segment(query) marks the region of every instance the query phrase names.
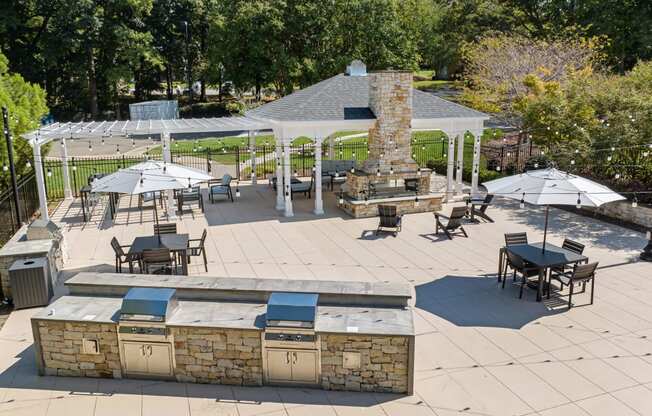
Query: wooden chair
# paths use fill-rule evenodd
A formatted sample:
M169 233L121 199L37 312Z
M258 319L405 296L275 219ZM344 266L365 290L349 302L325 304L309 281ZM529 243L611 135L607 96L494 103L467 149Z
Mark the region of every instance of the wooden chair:
M129 272L133 274L133 262L139 262L139 257L137 256L128 254L124 249L130 248L130 245L120 245L116 237L113 237L110 243L114 251L115 255L115 267L116 273L122 273L122 264L129 264Z
M507 250L506 255L507 259L505 263L504 277L502 283L502 287L504 290L508 266L513 270L513 280L516 280L517 273L521 273L521 283L519 295L519 298L522 298L524 286L527 284L528 278L539 275L539 269L531 266L520 257Z
M440 228L450 240L454 234L461 232L464 236L468 238L468 235L462 225L462 220L466 214L466 207L454 207L451 212L450 216L447 217L437 212L434 213L435 219L435 234L439 234L439 230ZM441 221L441 217L447 218L447 222L445 224Z
M190 239L188 242L187 260L189 264L192 256L203 256L204 265L205 267L205 271L208 272L207 265L207 259L205 247L205 242L207 235L207 231L205 228L200 239Z
M560 273L550 273L550 280L554 279L561 283L561 289L564 285L568 285L570 289L568 303L568 308L572 308L572 298L574 291L575 284L582 284L582 293L586 292L586 283L590 281L591 283L591 293L590 304L593 304L594 298L594 292L595 272L598 265L598 262L586 264L574 264L572 271ZM550 295L550 289L548 292L548 298Z
M486 209L490 206L494 196L493 194L487 194L481 204L473 204L471 200L471 205L470 209L472 218L478 217L482 218L486 221L492 223L495 221L486 214ZM479 205L480 207L479 209L475 208Z
M177 224L175 223L161 223L159 224L154 224L153 228L154 230L154 234L156 235L169 234L176 234L177 232Z
M378 235L381 231L392 232L396 236L401 231L402 221L402 215L397 214L397 207L393 205L378 205L379 223L375 234Z
M221 179L213 179L208 182L209 192L209 201L213 204L215 200L214 197L222 195L225 196L231 200L231 202L235 202L234 201L232 190L230 184L232 177L228 174L224 174Z
M162 272L166 274L172 274L173 271L176 271L176 256L172 256L170 250L165 248L144 250L141 259L143 267L144 273L149 274L158 274Z

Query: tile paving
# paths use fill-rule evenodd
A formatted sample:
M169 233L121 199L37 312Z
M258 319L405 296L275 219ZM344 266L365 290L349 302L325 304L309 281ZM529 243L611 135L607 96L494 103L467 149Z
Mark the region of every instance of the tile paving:
M501 290L495 276L498 250L505 232L527 231L532 242L542 240L543 217L541 208L522 210L505 200L490 210L497 223L466 226L470 237L450 241L435 235L432 214L414 214L404 218L404 229L397 237L368 235L375 228L377 219L349 219L338 212L333 194L325 193L326 216L312 216L312 200L294 199L296 218L282 219L274 209L274 197L267 185L242 186L238 202L206 203L206 213L187 211L178 221L179 230L198 237L203 229L208 228L209 275L407 282L414 286L414 316L417 333L415 396L405 396L266 387L248 388L134 380L101 380L36 376L29 319L38 309L13 311L0 332L0 415L6 415L252 415L440 415L594 415L651 415L652 407L652 264L635 261L644 243L643 234L553 208L549 241L560 242L566 235L587 245L586 255L600 261L594 305L565 309L565 298L554 298L537 304L532 290L519 301L516 286ZM116 221L102 220L100 204L89 223L81 223L78 201L63 203L52 216L64 226L67 257L62 280L81 270L112 270L113 256L108 240L114 235L125 245L137 236L151 234L153 219L151 210L138 211L129 197L123 199ZM190 263L190 276L204 274L203 265ZM588 302L587 293L574 298L579 305Z

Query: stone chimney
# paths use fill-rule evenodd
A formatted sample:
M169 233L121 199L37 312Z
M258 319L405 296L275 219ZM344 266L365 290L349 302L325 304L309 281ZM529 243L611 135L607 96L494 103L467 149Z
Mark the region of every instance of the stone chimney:
M381 173L386 174L392 169L395 173L406 172L415 172L417 168L416 162L412 159L411 150L412 91L413 74L409 71L382 71L369 74L369 106L377 118L374 125L369 131L368 145L369 149L369 156L362 169L368 173L375 173L380 169Z

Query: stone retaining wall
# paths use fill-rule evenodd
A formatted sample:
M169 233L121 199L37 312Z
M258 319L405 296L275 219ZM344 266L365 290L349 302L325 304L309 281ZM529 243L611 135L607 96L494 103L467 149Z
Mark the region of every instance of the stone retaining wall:
M430 197L428 198L420 198L417 206L414 199L410 199L399 201L395 201L371 200L367 204L363 203L353 204L349 201L345 200L339 207L354 218L366 218L378 216L378 210L377 205L385 204L397 206L397 212L402 215L404 214L441 211L443 197Z
M176 365L175 373L177 381L188 382L238 385L251 386L260 386L263 382L261 360L262 356L260 332L251 330L228 330L204 328L170 328L174 337Z
M364 391L373 392L407 393L409 388L409 337L395 336L336 335L327 335L321 334L322 349L321 354L322 388L330 390ZM360 369L344 368L343 357L345 351L360 352Z
M58 322L56 321L37 321L37 328L41 351L44 366L43 370L45 375L121 378L122 376L117 334L116 325L106 324ZM99 354L85 354L82 348L82 339L97 340L99 345Z

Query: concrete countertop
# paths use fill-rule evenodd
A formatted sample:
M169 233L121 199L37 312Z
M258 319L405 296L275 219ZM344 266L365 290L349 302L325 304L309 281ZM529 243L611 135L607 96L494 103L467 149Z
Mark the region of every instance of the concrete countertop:
M46 253L50 251L54 245L54 241L49 239L39 240L27 240L24 233L18 232L15 236L4 245L0 250L0 257Z
M246 293L262 295L277 291L318 293L326 300L336 301L339 296L387 298L406 300L412 297L409 284L395 283L304 280L284 279L237 278L229 277L157 275L101 273L82 272L69 279L65 284L70 290L72 294L86 294L120 296L130 287L153 287L176 288L180 299L184 298L184 292L202 290L225 293ZM252 301L256 299L245 298L240 300Z
M319 306L315 331L319 333L354 333L374 335L398 335L409 336L414 335L414 329L411 309L361 307ZM264 329L264 316L267 305L258 303L218 302L213 301L179 301L178 308L167 322L167 326L260 330ZM35 315L32 319L76 322L117 323L122 300L121 298L80 296L63 296Z

